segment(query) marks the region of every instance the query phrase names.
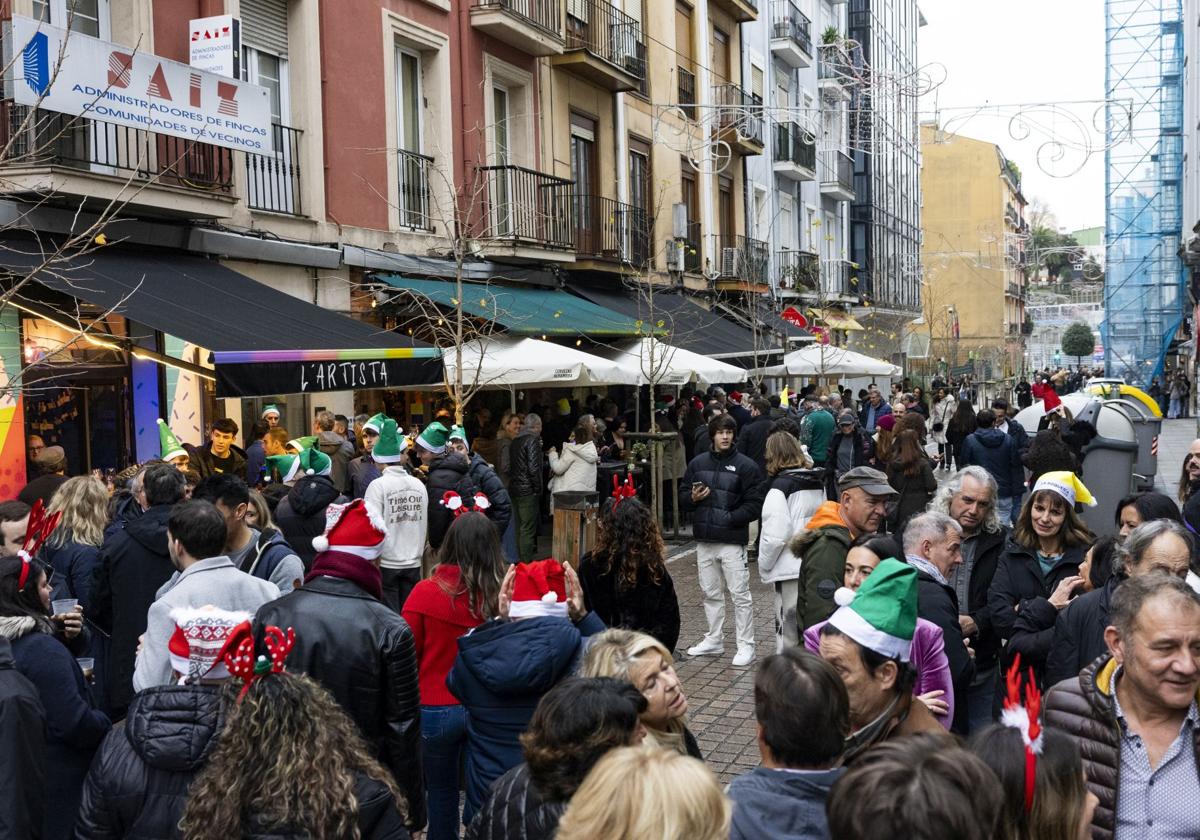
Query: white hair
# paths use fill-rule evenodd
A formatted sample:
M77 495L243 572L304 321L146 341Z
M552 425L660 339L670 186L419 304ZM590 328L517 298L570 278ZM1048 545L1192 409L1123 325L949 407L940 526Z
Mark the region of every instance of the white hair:
M906 554L916 554L922 542L928 540L932 542L941 542L950 530L961 536L962 529L958 522L947 514L937 511L927 511L911 518L905 527L903 538L903 548Z
M983 523L982 530L988 533L998 533L1002 527L997 510L998 486L994 478L982 466L972 465L959 470L939 488L927 509L950 515L950 507L952 499L961 492L965 477L970 477L987 486L991 497L988 514Z

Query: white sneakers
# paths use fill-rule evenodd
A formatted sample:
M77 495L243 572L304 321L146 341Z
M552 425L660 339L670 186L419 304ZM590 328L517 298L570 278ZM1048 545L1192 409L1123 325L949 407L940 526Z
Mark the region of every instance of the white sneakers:
M723 654L724 650L722 644L710 642L706 639L686 650L688 657L711 656L718 656ZM755 653L754 648L739 648L732 661L732 665L736 667L744 667L750 665L755 659Z
M749 665L755 660L755 652L753 648L744 648L738 650L732 661L732 665L736 667L744 667Z
M723 653L723 646L718 643L712 643L705 639L699 643L687 649L688 656L693 657L697 656L720 655Z

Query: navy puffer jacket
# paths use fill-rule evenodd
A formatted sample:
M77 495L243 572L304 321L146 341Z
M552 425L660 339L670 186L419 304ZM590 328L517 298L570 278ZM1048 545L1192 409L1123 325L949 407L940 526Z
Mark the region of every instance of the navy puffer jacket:
M745 545L749 539L748 525L759 518L764 497L769 488L766 476L750 458L732 448L722 453L711 450L696 456L689 464L683 479L680 501L682 509L693 512L693 533L696 541L728 544ZM699 482L710 488L710 495L698 503L693 503L691 497L691 484Z
M505 774L493 786L482 808L471 822L465 834L465 840L553 840L559 821L569 801L553 801L544 797L532 780L527 763L523 763Z

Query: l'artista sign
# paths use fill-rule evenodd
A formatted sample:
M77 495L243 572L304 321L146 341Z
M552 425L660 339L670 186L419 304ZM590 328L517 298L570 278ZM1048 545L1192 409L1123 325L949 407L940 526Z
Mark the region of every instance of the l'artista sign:
M299 367L299 393L307 392L381 388L388 388L388 360L374 360L373 361L321 362L302 362Z
M270 97L266 88L199 69L137 50L43 23L31 18L15 15L4 25L5 55L18 57L6 65L5 96L21 105L95 119L99 121L253 153L267 153L273 150Z

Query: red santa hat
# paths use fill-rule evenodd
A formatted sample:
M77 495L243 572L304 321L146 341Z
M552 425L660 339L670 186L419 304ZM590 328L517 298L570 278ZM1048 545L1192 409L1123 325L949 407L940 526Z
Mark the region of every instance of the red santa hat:
M387 531L382 511L370 509L361 498L344 505L330 505L326 511L326 526L324 534L313 538L312 543L316 552L336 551L348 553L370 561L380 556Z
M524 618L550 616L567 617L568 613L564 569L560 561L550 558L538 561L517 564L511 605L509 615L514 618Z
M195 683L202 678L215 679L228 679L229 673L223 660L224 652L243 637L251 635L250 613L241 611L226 611L211 605L198 608L175 608L170 614L177 625L168 643L169 657L173 670L181 675L179 684Z

